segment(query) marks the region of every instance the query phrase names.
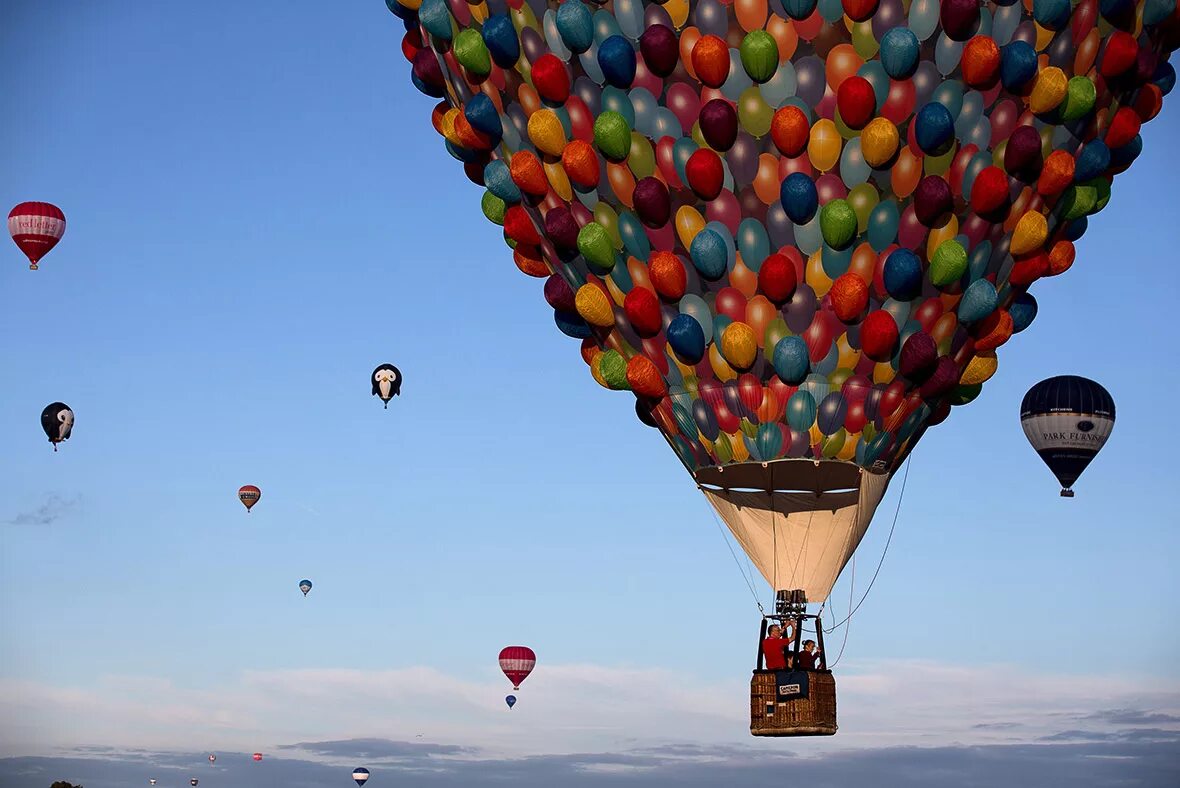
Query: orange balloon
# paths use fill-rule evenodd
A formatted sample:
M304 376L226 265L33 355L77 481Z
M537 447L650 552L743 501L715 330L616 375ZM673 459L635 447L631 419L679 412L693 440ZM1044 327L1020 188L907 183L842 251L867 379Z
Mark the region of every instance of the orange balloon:
M629 274L635 287L642 287L654 293L656 292L654 287L651 283L647 267L643 262L634 257L628 256L626 265Z
M752 298L757 294L758 284L758 275L744 264L739 251L736 256L735 266L729 277L730 284L737 289L748 299Z
M753 187L755 194L760 201L769 206L777 202L780 198L779 157L769 153L764 153L759 156L758 169L753 181Z
M778 48L780 62L787 62L796 51L798 43L798 35L791 21L783 19L775 14L770 19L766 29L775 40Z
M736 0L734 7L737 20L742 29L747 32L762 29L766 22L768 14L768 0Z
M560 162L543 162L543 168L550 185L555 193L563 200L569 203L573 198L573 191L568 176Z
M958 325L957 319L954 313L944 313L935 323L930 333L936 344L940 345L944 342L949 341L953 336Z
M1078 47L1075 57L1074 74L1086 74L1094 65L1100 45L1100 36L1096 26L1087 35Z
M891 171L891 186L893 191L898 198L904 198L913 193L922 177L922 160L907 147L901 149L898 158Z
M542 106L540 97L536 90L530 85L522 82L518 90L518 100L521 107L525 112L526 116L530 116Z
M681 34L679 39L680 57L680 63L685 69L690 76L694 79L698 78L692 63L692 52L696 44L702 36L698 28L691 26L685 28Z
M764 295L756 295L747 302L745 321L753 329L756 342L758 347L764 347L764 341L767 325L779 314L777 309Z
M833 280L828 277L822 266L822 248L811 255L805 265L805 281L813 290L818 298L823 298L832 287Z
M761 404L757 410L756 415L760 422L764 423L775 422L782 418L783 412L783 407L773 389L769 387L764 387L763 392L763 399Z
M861 244L854 250L849 268L849 272L857 274L865 282L871 284L873 282L878 258L877 254L867 242Z
M927 240L927 260L932 260L935 252L944 241L954 238L958 233L959 226L957 217L952 215L944 226L930 230Z
M827 85L833 93L837 91L844 80L853 75L864 65L864 61L856 52L852 44L839 44L831 49L826 60L826 75Z
M636 185L634 176L626 165L607 162L607 169L608 181L620 202L630 208L633 203L633 195Z
M807 151L810 162L814 167L822 172L827 172L833 168L839 160L842 144L842 140L834 121L826 119L821 119L812 126Z

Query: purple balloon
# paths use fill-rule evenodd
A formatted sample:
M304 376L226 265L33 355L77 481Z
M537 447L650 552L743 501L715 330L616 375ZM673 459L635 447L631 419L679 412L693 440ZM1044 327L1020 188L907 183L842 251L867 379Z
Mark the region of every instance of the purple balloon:
M871 24L874 40L880 41L885 34L894 27L903 27L907 24L904 6L902 0L881 0L871 20Z
M693 15L693 22L699 29L702 35L714 35L725 39L729 26L727 8L715 0L698 0Z
M921 107L928 103L933 92L943 79L932 61L926 60L920 63L911 80L915 90L916 98L915 107Z
M923 242L927 234L927 227L921 223L916 214L912 204L906 207L901 216L898 231L898 242L900 246L915 251Z
M737 187L750 186L757 174L759 166L760 145L746 132L740 132L724 157Z
M693 126L699 115L701 106L699 97L694 89L685 83L677 82L666 90L666 106L675 114L681 125L683 131L686 136L690 134Z
M784 306L783 311L788 328L795 334L802 334L809 328L815 317L818 307L818 302L814 291L808 284L800 283L791 299Z
M601 111L601 87L585 76L580 76L575 81L573 85L573 91L586 105L589 112L592 116L597 117Z
M815 182L820 206L825 205L833 200L847 198L848 191L847 188L839 176L835 172L831 172L819 177Z
M823 98L826 87L825 65L821 59L813 55L801 59L795 64L797 84L796 95L806 104L811 107L817 106Z
M520 38L522 50L530 64L534 63L549 50L546 43L540 32L529 27L525 27L520 34Z
M669 14L662 6L655 3L650 3L645 5L644 20L645 27L651 27L657 25L661 25L671 29L675 27Z
M786 214L781 202L776 201L766 209L766 218L764 223L767 228L773 249L777 249L786 246L791 246L795 245L794 234L794 225Z
M752 218L765 226L767 217L767 206L761 202L757 195L751 187L746 187L739 192L738 199L744 216L748 218Z

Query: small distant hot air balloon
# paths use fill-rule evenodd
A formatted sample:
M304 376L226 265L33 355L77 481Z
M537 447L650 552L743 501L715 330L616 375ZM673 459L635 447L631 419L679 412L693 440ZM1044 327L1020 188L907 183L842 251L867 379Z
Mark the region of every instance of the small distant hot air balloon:
M197 778L191 778L190 781L190 786L194 787L198 785L199 781Z
M369 779L370 773L368 769L361 767L357 767L352 774L352 779L356 782L358 786L363 786L368 779Z
M1061 497L1073 497L1072 485L1102 448L1112 431L1115 420L1115 405L1112 397L1100 384L1079 376L1065 375L1047 379L1033 386L1026 394L1021 405L1021 424L1030 443L1062 485Z
M515 704L516 704L517 700L516 696L510 694L506 696L505 701L510 710Z
M215 763L216 759L216 755L211 753L208 757L208 759L211 764Z
M312 589L313 585L311 581L306 579L300 581L299 588L302 592L305 598L311 589Z
M386 408L392 397L400 395L400 389L402 382L402 377L398 368L390 364L383 364L375 368L371 376L372 394L381 398Z
M238 494L239 499L247 509L248 513L260 498L261 492L259 488L253 485L244 485L239 489Z
M156 779L149 779L149 785L153 785L152 786L156 785L157 782Z
M262 753L256 752L254 752L252 757L254 761L258 762L259 761L263 760L263 756Z
M64 213L57 207L49 203L41 202L24 202L14 207L10 212L8 219L8 229L15 243L30 261L30 270L37 270L39 261L56 245L64 233L66 223Z
M57 449L57 444L68 439L71 434L74 423L74 413L67 404L60 402L55 402L45 407L41 415L41 425L49 440L53 445L55 452Z
M512 683L514 690L519 690L519 686L529 675L535 666L536 660L535 654L530 648L522 646L511 646L503 648L499 655L499 665L504 673Z

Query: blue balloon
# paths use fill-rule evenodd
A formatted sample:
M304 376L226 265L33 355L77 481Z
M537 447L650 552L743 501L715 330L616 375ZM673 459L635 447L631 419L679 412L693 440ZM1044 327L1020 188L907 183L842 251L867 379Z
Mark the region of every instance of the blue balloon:
M1142 136L1137 134L1131 141L1124 145L1111 151L1111 166L1122 168L1129 166L1140 154L1143 148Z
M810 16L817 6L817 0L782 0L783 7L789 17L796 20L803 20Z
M710 281L715 281L721 278L726 272L726 266L727 252L724 240L716 231L707 227L698 233L692 241L690 247L690 255L695 267L702 277Z
M1088 228L1088 218L1084 216L1069 222L1066 226L1064 231L1066 239L1072 242L1079 240Z
M516 696L512 695L507 695L505 699L507 705L510 709L516 704L517 700Z
M882 107L887 100L891 84L890 78L880 60L869 60L857 71L857 75L868 81L873 88L877 106Z
M1022 40L1015 40L1003 46L1001 50L1000 79L1006 90L1017 90L1029 83L1038 73L1037 51L1028 43Z
M848 403L839 391L833 391L826 396L819 405L817 417L817 422L821 432L825 435L832 435L843 427L847 413Z
M418 10L419 19L423 26L433 37L448 41L452 39L452 18L446 0L424 0Z
M1033 17L1040 26L1048 30L1060 30L1068 24L1072 9L1070 0L1033 0Z
M716 440L720 431L714 412L705 401L698 399L692 402L692 412L695 423L700 432L707 439L711 441Z
M818 208L818 191L811 177L802 172L794 172L787 176L780 185L780 200L787 215L795 225L802 225L808 223L815 215Z
M779 340L773 349L772 364L776 373L783 382L789 385L798 385L805 379L809 371L810 365L809 351L806 343L800 336L788 336Z
M564 312L555 309L554 314L555 322L560 331L571 338L580 339L590 338L593 334L591 327L576 313Z
M932 101L924 106L917 114L915 135L917 143L924 153L935 155L944 152L946 145L953 139L954 129L954 119L947 107L936 101Z
M602 90L601 99L601 107L603 111L614 111L623 116L629 126L633 128L636 126L636 115L634 105L628 93L618 87L607 87Z
M522 198L522 194L516 184L512 179L508 165L501 159L494 159L485 166L483 175L485 187L494 195L509 204L519 203Z
M998 305L998 294L994 285L986 279L979 279L966 288L964 292L957 310L958 318L961 323L971 323L985 318L992 314Z
M1143 10L1143 21L1144 25L1156 25L1162 22L1173 13L1175 7L1175 0L1146 0ZM1168 91L1164 91L1165 95Z
M464 108L464 116L474 129L481 132L492 136L498 139L502 136L503 132L502 124L498 113L492 100L485 93L476 93L466 104Z
M794 393L788 401L786 408L786 419L789 426L795 431L807 431L815 423L817 412L817 407L814 399L811 394L806 391L801 390Z
M886 260L883 272L883 280L886 291L893 298L899 301L909 301L921 294L923 279L922 262L912 250L900 248L891 253Z
M1013 323L1013 333L1018 333L1030 326L1037 314L1038 306L1034 297L1028 293L1019 294L1009 308L1009 313Z
M514 66L520 57L520 46L516 31L510 18L504 14L497 14L489 17L484 23L481 29L481 34L492 58L495 63L502 68L510 68Z
M898 80L909 79L917 69L920 56L920 43L917 36L908 27L895 27L885 33L880 42L880 59L885 71L891 79Z
M770 240L766 230L760 222L753 218L745 218L738 227L737 244L745 266L755 273L759 271L763 262L770 254Z
M577 54L583 53L589 49L594 40L593 18L590 9L580 0L568 0L557 7L556 22L558 31L564 44L573 52Z
M1093 140L1085 144L1076 158L1074 182L1079 184L1087 182L1104 174L1111 164L1111 153L1108 147L1101 140Z
M621 35L612 35L599 45L597 57L599 65L606 80L611 85L618 88L629 88L634 80L637 66L637 60L635 51L631 43Z
M891 198L878 203L870 212L867 229L867 235L868 241L873 250L879 253L883 251L896 240L900 218L900 210L897 202Z
M756 444L762 459L766 460L776 458L782 450L783 442L783 434L777 423L766 423L759 425L756 437Z
M705 333L700 323L692 315L680 314L671 320L666 331L668 343L679 357L690 364L697 364L704 356L706 344Z

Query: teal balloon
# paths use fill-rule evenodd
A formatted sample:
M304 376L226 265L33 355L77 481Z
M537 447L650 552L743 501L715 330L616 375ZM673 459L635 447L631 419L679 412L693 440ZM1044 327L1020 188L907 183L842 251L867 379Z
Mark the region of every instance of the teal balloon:
M550 51L564 62L568 62L572 55L561 36L560 29L557 23L557 13L554 9L550 9L545 12L542 22L545 39Z
M877 60L869 60L858 70L857 75L867 80L873 89L877 106L882 107L887 100L890 88L890 79L881 61Z
M598 85L602 85L605 81L604 76L598 61L598 47L597 43L593 43L588 50L578 56L578 60L585 74Z
M968 199L975 180L982 171L993 163L992 155L984 149L972 156L963 174L962 194L965 195L964 199Z
M650 240L640 220L630 211L621 211L618 222L620 236L623 242L624 248L628 254L641 260L647 260L651 251Z
M939 34L935 48L935 64L940 74L945 77L957 69L960 62L965 43L953 41L944 32Z
M903 423L898 431L898 441L901 442L909 438L923 425L930 414L930 409L924 402L910 414Z
M742 63L737 50L730 49L730 68L729 75L721 87L722 96L734 102L738 102L743 92L754 84Z
M593 16L589 7L580 0L568 0L557 7L555 18L555 24L563 42L570 51L580 54L586 52L593 43Z
M424 0L418 10L418 18L421 24L433 37L448 41L452 40L452 17L448 6L445 0Z
M715 233L722 239L726 255L725 267L727 271L732 271L736 263L736 243L732 234L726 225L717 221L710 221L705 226L702 231L711 231Z
M627 125L634 128L636 121L636 116L634 107L626 92L613 86L609 86L603 89L601 96L602 111L613 111L619 113L627 121Z
M926 41L933 34L939 23L940 9L940 0L913 0L909 9L908 22L908 27L917 36L920 41Z
M737 244L745 266L754 272L758 272L763 262L770 254L770 240L765 228L759 221L753 218L746 218L738 225Z
M863 464L871 466L874 461L881 459L890 447L894 436L888 431L882 431L875 436L865 448Z
M703 298L694 294L687 294L681 298L678 307L680 313L693 317L700 325L705 338L714 335L712 311Z
M777 458L783 447L783 438L782 431L777 423L768 423L759 425L755 441L762 460Z
M713 331L712 342L719 347L721 346L721 339L726 328L734 321L726 315L717 314L713 319Z
M763 98L770 107L777 108L783 105L786 100L794 96L797 88L797 79L794 67L791 62L787 61L780 64L774 75L770 80L763 84L759 88Z
M820 223L820 215L818 210L814 216L807 224L794 226L794 236L798 249L807 257L819 250L823 244L823 238Z
M964 292L957 310L958 318L961 323L971 323L985 318L992 314L998 305L998 296L995 286L986 279L979 279L972 283Z
M818 9L821 17L828 22L835 22L839 20L843 17L844 13L843 5L841 0L819 0L818 5Z
M634 286L628 267L620 261L617 260L615 265L610 273L611 280L624 292L629 292Z
M887 298L881 308L893 318L900 332L908 320L912 309L910 301L900 301L892 298Z
M690 436L695 439L697 434L697 429L695 421L687 409L679 403L673 403L673 415L678 427L683 434Z
M813 403L819 403L831 392L831 384L826 375L817 372L808 375L804 382L799 386L799 391L808 393L811 397ZM834 344L833 342L833 351L837 352Z
M786 409L786 421L793 430L800 431L808 431L816 419L817 411L817 405L811 394L800 389L789 398Z
M622 35L622 31L618 24L614 15L609 11L601 9L593 13L594 35L595 44L600 44L607 39L615 35Z
M850 188L865 182L869 179L872 171L870 167L864 159L862 151L860 138L858 137L845 144L840 159L840 176L845 185Z
M975 90L971 90L963 95L961 108L955 122L955 131L957 139L964 140L970 136L975 127L983 116L984 108L984 100L982 94ZM990 122L988 128L990 137Z
M636 41L642 34L644 30L644 14L643 3L638 0L614 0L613 6L614 16L620 30L624 36L632 41Z
M821 265L825 274L833 280L847 272L850 267L853 251L853 246L838 251L824 243L821 254Z
M673 145L673 161L679 180L683 183L688 184L688 179L685 171L685 167L688 160L700 147L690 138L686 137L680 137ZM678 120L676 125L679 126Z
M653 140L658 140L664 137L670 137L674 139L680 136L682 129L681 125L673 112L669 108L662 107L657 110L654 126L654 132L651 136Z
M897 202L891 198L878 203L870 212L867 229L867 238L870 245L879 254L896 241L900 219L900 210Z
M986 275L992 254L992 243L988 240L983 240L969 255L968 271L969 279L973 282L982 278Z
M773 352L772 363L776 373L782 381L790 385L797 385L805 379L810 369L809 349L806 343L800 336L789 336L781 339L777 342Z
M832 374L837 368L839 357L839 353L837 345L833 341L828 353L825 357L815 364L815 371L821 376L827 376ZM817 401L822 401L822 398L816 397Z
M946 80L933 90L930 101L942 104L950 113L952 119L957 118L963 107L964 93L964 87L962 83L956 80Z
M633 89L627 94L634 111L635 121L635 129L644 135L655 140L659 140L657 125L659 103L647 88L638 87ZM567 137L573 136L567 132Z

